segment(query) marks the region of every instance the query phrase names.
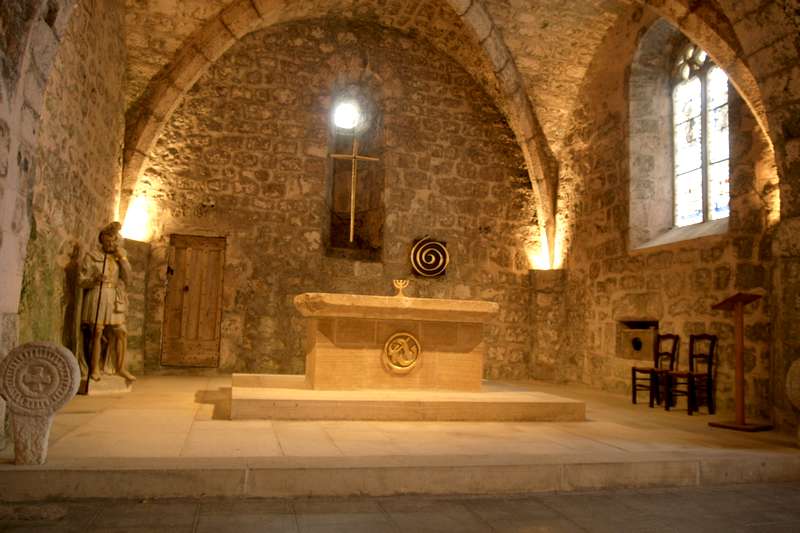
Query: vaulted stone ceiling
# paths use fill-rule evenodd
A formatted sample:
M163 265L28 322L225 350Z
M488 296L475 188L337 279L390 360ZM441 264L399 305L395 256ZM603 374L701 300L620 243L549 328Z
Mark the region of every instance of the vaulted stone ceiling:
M628 0L485 0L485 5L493 20L502 31L503 37L523 77L527 91L552 150L558 153L566 121L571 114L585 74L597 48L618 17L632 8ZM302 18L334 16L367 20L420 35L459 61L484 87L495 98L499 89L487 59L446 0L305 0L301 2L288 2L291 10L301 11ZM230 0L126 0L128 64L127 106L132 106L143 93L151 79L166 65L172 61L176 53L191 35L230 4ZM299 16L287 11L287 19Z
M502 29L505 42L514 57L528 89L528 93L546 136L554 153L559 153L565 130L565 122L569 119L586 73L598 47L609 30L621 15L632 8L629 3L615 0L487 0L486 4L495 23Z

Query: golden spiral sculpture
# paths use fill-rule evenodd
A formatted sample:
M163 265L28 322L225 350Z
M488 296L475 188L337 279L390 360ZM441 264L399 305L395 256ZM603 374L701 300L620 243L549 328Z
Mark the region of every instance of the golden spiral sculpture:
M425 277L436 277L444 274L449 263L449 255L445 243L433 240L427 236L420 240L412 247L411 254L411 264L414 271L419 275Z

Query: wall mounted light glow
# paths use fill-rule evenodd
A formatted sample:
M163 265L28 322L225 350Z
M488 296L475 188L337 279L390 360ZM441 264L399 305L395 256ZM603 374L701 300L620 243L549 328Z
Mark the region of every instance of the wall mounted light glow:
M344 101L337 104L334 110L333 117L334 123L338 128L350 130L356 128L360 123L362 119L360 109L356 103L349 101Z
M124 238L139 241L146 241L150 238L149 209L147 198L143 196L137 196L129 204L121 234Z
M549 250L546 232L540 230L540 239L538 243L532 243L526 247L526 251L531 269L536 270L548 270L552 268L551 262L549 256ZM531 231L538 231L539 227L533 227Z

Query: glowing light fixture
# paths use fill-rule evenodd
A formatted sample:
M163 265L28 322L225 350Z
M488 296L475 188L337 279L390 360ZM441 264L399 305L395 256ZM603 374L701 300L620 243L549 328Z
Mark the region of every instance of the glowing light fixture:
M530 243L526 248L526 254L528 257L530 268L534 270L550 270L552 267L551 261L549 255L549 250L546 232L542 230L540 233L540 241L537 243ZM538 227L531 228L532 232L539 231Z
M334 123L338 128L350 130L356 128L361 121L361 113L359 107L354 102L346 101L338 104L334 111L333 117Z
M139 241L147 241L150 237L150 231L148 205L147 198L142 195L133 199L128 208L121 233L124 238Z

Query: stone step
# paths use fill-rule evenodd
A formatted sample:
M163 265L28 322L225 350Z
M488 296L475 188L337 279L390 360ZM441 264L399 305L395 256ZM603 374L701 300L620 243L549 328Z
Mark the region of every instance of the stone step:
M585 421L585 402L539 392L527 391L488 391L474 392L431 390L363 390L335 391L307 389L301 376L234 375L231 393L231 418L237 420L252 419L306 420L439 421ZM292 388L292 378L297 386Z
M788 452L636 452L621 452L617 454L575 454L549 455L394 457L293 457L246 459L183 459L98 459L78 461L54 461L42 466L0 465L0 498L4 501L26 501L50 498L164 498L187 497L283 497L426 494L494 495L557 491L578 491L612 489L718 485L725 484L800 481L800 454Z

